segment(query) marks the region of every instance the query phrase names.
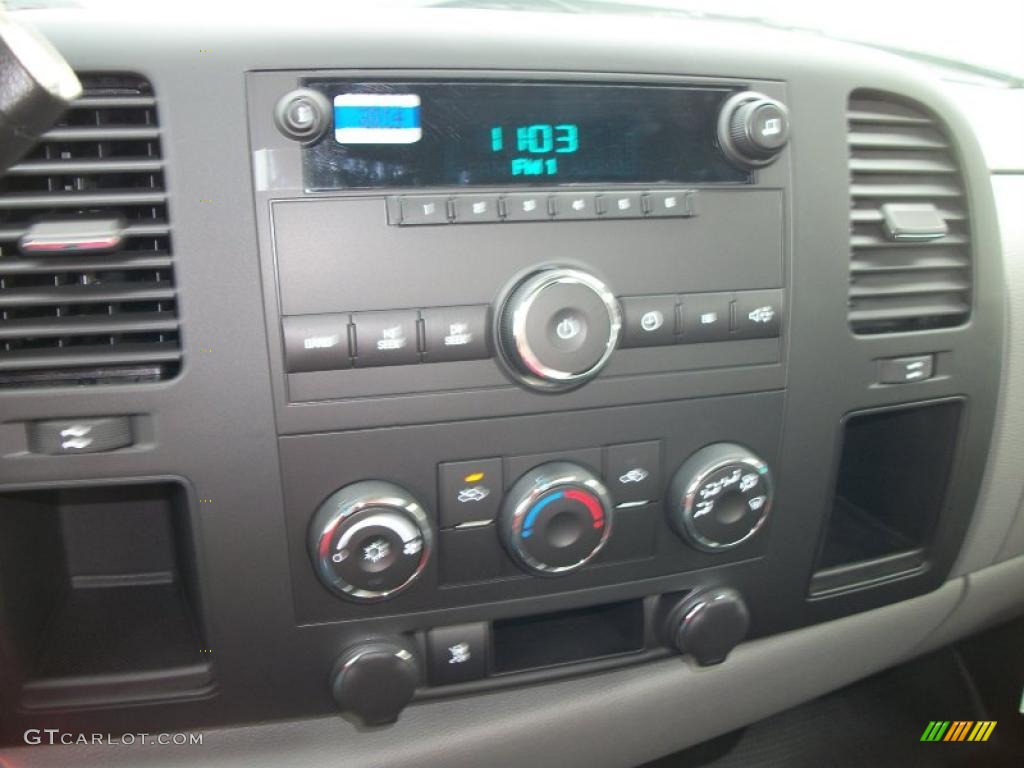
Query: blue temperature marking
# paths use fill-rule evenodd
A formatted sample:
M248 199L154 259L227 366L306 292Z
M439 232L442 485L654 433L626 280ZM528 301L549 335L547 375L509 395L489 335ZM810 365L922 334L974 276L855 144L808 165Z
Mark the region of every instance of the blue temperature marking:
M535 519L542 509L550 503L562 498L565 492L559 492L543 499L535 504L528 513L524 523L523 530L521 534L521 538L529 538L532 534L532 529Z

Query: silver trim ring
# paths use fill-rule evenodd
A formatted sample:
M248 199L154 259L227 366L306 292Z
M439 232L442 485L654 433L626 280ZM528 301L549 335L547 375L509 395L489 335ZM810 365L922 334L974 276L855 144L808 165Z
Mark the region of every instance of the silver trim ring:
M523 491L518 486L525 481L530 487L507 513L503 510L501 532L512 556L529 570L540 575L555 576L575 571L592 560L603 549L610 537L613 525L614 509L609 492L602 482L591 472L570 462L559 461L536 467L524 476L510 489L508 498L512 498ZM601 538L588 555L576 562L565 566L553 566L537 560L523 548L520 533L525 516L540 497L554 490L581 486L593 493L602 505L604 516L604 523Z
M430 559L433 541L429 519L420 504L399 486L381 481L364 481L343 488L331 495L319 508L312 521L309 539L310 552L317 576L326 587L339 596L362 603L381 601L393 596L410 586L422 573ZM369 590L358 587L340 579L331 561L320 556L322 542L333 537L338 527L371 507L381 511L367 519L390 514L400 516L407 525L418 530L421 545L419 562L411 575L400 584L388 590ZM400 536L401 532L392 527Z
M711 552L722 552L738 546L752 537L762 528L768 517L773 503L774 492L770 470L767 464L755 456L743 454L724 458L704 468L686 487L682 508L682 521L692 544L698 548ZM767 500L762 508L760 516L748 532L738 539L728 542L717 542L707 538L700 533L693 522L693 515L696 493L710 475L728 466L742 463L756 471L765 483Z
M511 335L515 345L515 356L528 373L544 381L565 384L583 382L594 376L606 365L618 342L622 325L622 315L617 299L604 282L584 271L570 268L546 269L528 278L515 288L503 308L502 315L505 315L511 302L519 302L512 308ZM610 322L609 334L604 351L598 361L585 371L578 373L556 369L542 363L530 346L526 335L526 322L533 304L544 290L558 284L581 285L593 291L603 303ZM518 298L520 293L525 293L522 299Z

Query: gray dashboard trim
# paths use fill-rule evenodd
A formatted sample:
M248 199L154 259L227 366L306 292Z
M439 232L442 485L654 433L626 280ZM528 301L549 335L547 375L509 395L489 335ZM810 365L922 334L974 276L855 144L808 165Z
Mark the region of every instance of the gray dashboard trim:
M1024 208L1024 175L996 175L991 178L1001 233L1006 300L1005 331L1003 346L1003 364L992 445L975 516L953 573L962 574L983 568L996 561L1024 553L1024 509L1019 509L1024 491L1024 404L1024 305L1024 220L1020 213Z
M517 768L546 765L627 768L758 720L909 658L958 606L966 589L962 577L922 597L853 616L743 644L721 666L700 668L678 657L635 668L500 693L412 705L394 726L367 730L335 717L205 732L202 747L63 747L12 750L5 755L21 768L47 768L51 766L211 766L215 768L276 768L280 766L386 768L412 765L451 768Z

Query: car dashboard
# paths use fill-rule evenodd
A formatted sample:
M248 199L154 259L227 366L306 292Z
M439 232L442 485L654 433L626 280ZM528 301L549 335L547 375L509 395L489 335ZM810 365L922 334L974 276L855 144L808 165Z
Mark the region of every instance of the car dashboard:
M69 59L86 91L0 186L0 735L12 765L134 765L142 748L76 743L47 750L16 748L30 729L92 734L204 730L203 749L146 752L148 764L568 765L632 766L744 725L1019 614L1024 607L1021 333L1024 160L1005 115L1024 115L1021 93L980 75L958 78L907 58L811 35L707 20L435 9L306 16L280 8L255 15L136 9L20 11Z

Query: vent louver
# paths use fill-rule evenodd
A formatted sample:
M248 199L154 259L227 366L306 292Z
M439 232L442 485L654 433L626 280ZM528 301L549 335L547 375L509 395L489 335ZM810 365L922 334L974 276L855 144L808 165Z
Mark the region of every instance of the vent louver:
M913 331L953 326L965 322L970 312L971 280L971 254L965 192L954 150L942 125L923 108L904 99L885 93L857 90L851 95L848 108L851 205L851 254L848 322L855 333L871 334ZM897 207L924 209L940 224L945 221L945 235L931 239L894 240L887 229L886 208Z
M0 179L0 387L138 382L165 379L177 373L181 360L170 229L156 104L150 83L137 75L79 75L85 91L58 125L44 135L32 152Z

